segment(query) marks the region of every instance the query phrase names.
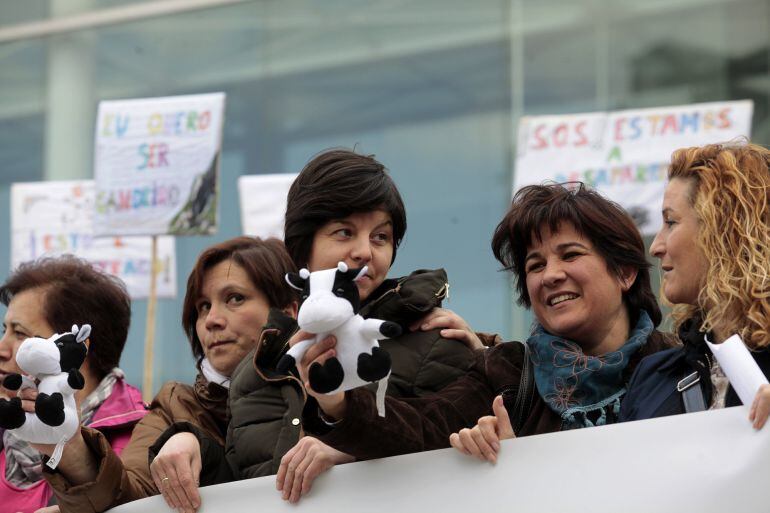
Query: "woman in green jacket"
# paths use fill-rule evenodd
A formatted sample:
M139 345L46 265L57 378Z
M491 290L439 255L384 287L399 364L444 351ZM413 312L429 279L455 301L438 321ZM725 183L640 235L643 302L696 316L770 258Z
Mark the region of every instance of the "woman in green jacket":
M380 343L391 355L393 364L388 386L388 396L400 398L413 398L435 393L465 374L474 363L473 350L483 344L458 316L439 308L450 287L444 270L418 270L405 277L388 278L389 272L406 229L406 213L398 190L382 164L373 158L345 150L330 150L316 156L304 168L290 188L285 221L285 245L295 264L313 271L334 267L343 260L351 267L368 267L368 275L357 283L362 305L360 315L398 322L404 331L401 336ZM229 396L230 419L225 447L200 439L204 464L227 466L234 480L275 474L282 462L305 468L304 491L308 491L314 477L332 465L352 461L352 457L335 450L314 438L302 437L307 429L300 421L307 396L296 374L279 374L274 367L288 347L287 341L296 328L293 319L274 310L256 347L233 372ZM283 497L296 503L302 487L295 487ZM197 496L196 483L189 483L180 496Z

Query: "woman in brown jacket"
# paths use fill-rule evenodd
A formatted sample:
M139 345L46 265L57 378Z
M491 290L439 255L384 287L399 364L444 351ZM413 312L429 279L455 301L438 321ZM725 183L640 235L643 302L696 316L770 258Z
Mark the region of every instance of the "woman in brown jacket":
M526 343L502 343L480 355L474 370L433 396L413 399L386 399L386 417L379 417L372 392L361 388L335 395L317 395L306 383L306 389L316 397L320 410L305 410L305 425L318 427L313 434L326 444L362 460L448 447L451 443L461 452L494 461L502 438L573 429L616 422L631 372L642 357L670 345L655 329L662 316L650 287L649 268L642 239L631 218L622 208L581 185L573 189L557 184L525 187L517 193L508 212L498 226L491 245L498 260L515 275L520 302L532 309L537 322ZM298 366L305 382L309 364L323 361L333 353L334 340L310 349ZM286 465L279 469L278 478L293 488L303 485L302 468ZM476 424L482 416L490 416L485 426Z
M86 427L68 443L56 471L45 473L63 513L101 512L120 504L162 492L169 504L179 499L173 495L181 480L194 479L201 467L201 461L189 461L190 475L180 475L173 465L160 466L158 470L168 469L168 475L151 475L149 461L167 441L164 450L171 450L175 445L198 440L188 433L181 433L166 441L157 439L170 425L188 425L203 432L222 446L227 426L226 409L230 376L238 364L255 346L261 327L266 323L269 307L276 307L293 314L296 310L295 295L284 284L284 275L295 268L282 243L278 239L261 240L257 238L239 237L208 248L199 257L189 277L183 309L182 322L199 370L194 386L173 382L164 385L151 404L149 413L137 425L120 458L113 451L101 433ZM201 485L221 480L205 474L200 475Z

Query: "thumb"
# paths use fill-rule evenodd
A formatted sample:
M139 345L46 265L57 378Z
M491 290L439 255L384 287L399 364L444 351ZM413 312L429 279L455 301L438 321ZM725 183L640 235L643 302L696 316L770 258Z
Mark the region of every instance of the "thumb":
M504 405L503 399L501 395L498 395L493 402L493 412L497 420L497 432L500 440L514 438L515 434L512 427L508 412Z
M194 452L193 457L190 463L191 469L192 474L196 481L199 479L202 468L202 462L201 458L200 451Z

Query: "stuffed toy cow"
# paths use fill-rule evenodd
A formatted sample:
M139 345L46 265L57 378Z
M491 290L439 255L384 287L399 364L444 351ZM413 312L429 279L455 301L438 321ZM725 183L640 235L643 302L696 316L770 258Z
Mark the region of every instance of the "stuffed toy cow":
M315 334L313 338L298 342L279 360L278 371L288 372L311 346L332 335L336 338L336 356L328 359L322 364L313 362L308 371L308 378L311 388L319 393L330 394L351 389L377 381L377 407L379 415L384 417L384 399L391 368L390 354L379 347L378 340L401 335L401 328L397 323L370 318L366 319L359 315L360 299L357 287L355 282L365 276L368 268L349 269L343 261L336 268L312 272L302 268L298 274L288 273L286 279L290 286L303 292L297 320L300 329Z
M35 403L35 414L23 411L19 396L8 400L0 399L0 427L10 430L22 441L39 444L57 444L54 452L48 463L49 467L56 468L65 444L76 432L79 427L78 411L74 395L77 390L82 390L86 382L79 370L85 359L87 352L85 341L91 333L90 325L85 324L79 328L74 324L70 333L56 334L47 339L32 337L23 341L16 353L17 364L24 373L39 381L37 385L29 377L18 374L9 374L2 383L6 389L19 391L25 388L36 388L38 393Z

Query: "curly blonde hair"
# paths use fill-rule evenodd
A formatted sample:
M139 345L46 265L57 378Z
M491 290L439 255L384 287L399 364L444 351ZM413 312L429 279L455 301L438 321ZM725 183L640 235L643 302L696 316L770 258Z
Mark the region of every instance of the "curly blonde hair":
M697 305L676 305L672 314L677 328L685 319L697 316L703 320L702 331L714 330L729 335L738 333L750 348L758 349L770 346L770 239L770 149L744 141L735 143L717 144L680 149L674 152L668 174L669 179L684 179L691 183L689 201L699 219L700 227L697 243L708 263L707 278L700 291Z

